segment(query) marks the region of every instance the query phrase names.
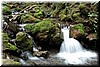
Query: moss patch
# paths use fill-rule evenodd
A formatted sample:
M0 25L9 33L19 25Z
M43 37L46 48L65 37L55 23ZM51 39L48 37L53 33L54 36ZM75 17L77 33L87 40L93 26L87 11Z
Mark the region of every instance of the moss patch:
M36 18L29 14L24 14L26 15L22 15L20 21L22 23L35 23L40 21L40 20Z
M7 6L3 6L2 11L4 15L8 15L11 14L11 9Z
M82 35L83 34L85 33L84 30L83 24L77 24L73 27L72 28L72 29L76 29L80 31Z

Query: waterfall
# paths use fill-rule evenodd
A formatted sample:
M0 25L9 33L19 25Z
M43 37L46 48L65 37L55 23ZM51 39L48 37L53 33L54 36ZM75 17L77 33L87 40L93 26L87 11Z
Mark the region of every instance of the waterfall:
M20 24L18 25L22 28L19 28L20 30L25 31L24 27L28 24Z
M7 59L11 59L10 58L7 54Z
M94 51L89 51L83 48L81 44L80 45L79 41L73 38L70 38L69 36L69 32L70 28L68 27L69 28L65 27L60 30L63 32L63 36L64 40L61 45L59 53L58 53L54 56L61 58L61 59L65 59L64 63L67 64L77 64L75 65L79 64L83 64L87 63L88 59L89 61L96 60L97 60L97 53L93 52Z
M61 52L72 53L76 52L83 51L83 49L79 42L75 39L73 38L69 38L69 29L71 28L67 27L69 28L65 27L62 29L61 29L63 33L63 36L64 40L61 46L60 51Z

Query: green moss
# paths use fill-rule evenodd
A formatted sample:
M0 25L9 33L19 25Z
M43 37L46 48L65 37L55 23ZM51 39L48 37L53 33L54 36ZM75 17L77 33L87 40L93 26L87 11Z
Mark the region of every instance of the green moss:
M25 22L31 23L35 23L40 21L40 20L36 18L29 14L25 14L27 15L22 15L20 21L22 23L27 23Z
M3 41L6 40L8 41L9 39L8 35L6 34L8 33L2 33L2 37Z
M24 27L26 31L27 32L31 32L33 25L28 24Z
M24 38L25 38L26 35L24 34L26 33L20 32L18 33L17 33L16 37L16 41L20 41Z
M61 20L65 20L67 16L64 14L60 14L59 16Z
M34 16L37 18L41 18L43 15L41 11L40 11L36 13L34 13Z
M73 16L73 18L79 18L80 14L81 13L74 13Z
M66 20L67 20L71 19L71 15L69 14L66 15Z
M44 20L40 22L35 25L34 26L32 32L42 32L46 30L51 30L54 26L52 22L52 20L48 19L44 19Z
M81 3L79 6L80 9L84 9L85 7L85 5Z
M7 6L3 6L2 11L4 15L8 15L11 14L11 9Z
M18 32L16 35L16 43L18 48L24 51L27 51L32 50L33 43L31 39L30 39L26 33L22 32Z
M3 38L2 36L3 40L3 50L7 49L10 50L17 50L17 47L7 41L9 41L9 38L7 34L6 33L2 33Z
M15 50L13 51L17 50L17 47L7 41L4 41L3 44L3 50L7 49L8 50Z
M81 33L82 34L86 33L84 31L84 29L83 24L79 23L81 24L77 24L73 27L71 28L74 29L78 29Z

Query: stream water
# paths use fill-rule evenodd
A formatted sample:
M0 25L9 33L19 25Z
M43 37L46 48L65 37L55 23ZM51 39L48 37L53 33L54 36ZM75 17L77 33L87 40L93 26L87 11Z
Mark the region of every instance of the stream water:
M73 38L69 38L69 32L70 28L68 27L69 28L65 27L60 30L63 32L63 36L64 40L61 45L59 53L56 53L58 54L54 56L57 57L58 57L65 60L64 63L67 64L76 64L74 65L79 64L79 65L82 64L86 64L88 61L97 60L97 53L94 52L89 50L84 49L79 42L79 41Z
M37 57L34 56L34 58L31 53L27 52L24 52L20 55L22 55L28 60L35 61L33 62L37 61L39 61L35 63L46 64L48 64L49 62L49 64L53 62L51 61L54 60L53 63L55 64L57 60L58 65L59 64L61 64L59 63L67 65L70 64L77 65L81 65L88 64L88 62L93 61L97 61L97 53L89 50L87 50L84 48L82 46L79 42L79 41L73 38L70 38L69 36L70 32L69 34L70 27L66 28L68 27L65 27L60 30L63 32L63 36L64 40L61 45L59 52L60 53L55 54L50 57L49 57L49 61L47 61L48 59L44 59L44 57L41 61L41 58ZM27 61L23 59L20 59L20 61L23 65L27 64ZM35 43L34 40L33 42L33 51L39 51L34 47ZM27 34L29 38L33 40L32 37L28 34ZM23 29L25 25L20 25L22 29ZM51 58L52 60L50 60ZM57 58L59 59L56 59Z

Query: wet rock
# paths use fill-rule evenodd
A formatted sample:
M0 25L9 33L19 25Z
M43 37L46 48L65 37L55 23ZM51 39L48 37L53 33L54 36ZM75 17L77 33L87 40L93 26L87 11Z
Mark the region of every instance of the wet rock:
M7 34L8 33L2 33L2 37L3 41L9 41L10 39Z
M89 34L86 38L90 40L92 40L97 39L96 34Z
M4 20L3 25L4 23L4 29L2 30L8 34L9 37L10 35L10 38L14 38L16 33L20 31L19 30L16 24L12 23L14 22L9 18L11 17L5 16L4 15Z
M16 46L11 44L10 42L9 44L9 39L10 39L6 33L2 33L3 37L3 51L6 50L15 50L13 51L17 50L17 47Z
M34 51L33 54L33 56L42 57L46 58L50 56L48 55L51 54L47 51Z
M16 35L16 43L17 47L23 51L32 51L33 43L31 39L30 39L26 33L22 32L18 32Z
M3 52L2 55L3 55L2 58L7 59L5 58L9 59L10 59L10 58L18 61L18 58L20 54L20 49L17 48L16 45L13 44L9 42L9 38L10 39L6 33L2 33L3 38L2 51Z
M60 35L61 31L60 30L54 22L53 24L53 21L49 19L44 19L44 20L38 23L33 26L31 31L33 35L32 35L36 41L37 43L38 41L39 46L43 47L42 46L45 48L43 45L50 44L48 45L59 44L60 44L61 40L61 33ZM34 35L35 35L35 36L34 37ZM56 46L57 45L55 45L55 46Z
M24 61L25 59L25 61L29 59L29 56L32 56L30 51L27 51L23 52L20 56Z
M78 38L85 34L84 31L84 29L83 24L77 24L73 26L70 31L70 36L74 38Z

